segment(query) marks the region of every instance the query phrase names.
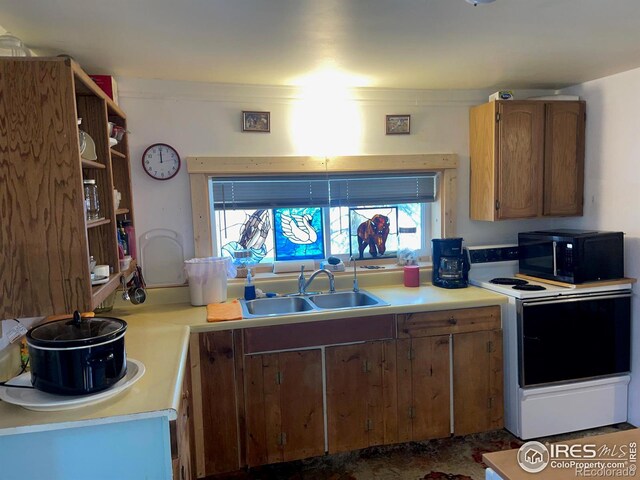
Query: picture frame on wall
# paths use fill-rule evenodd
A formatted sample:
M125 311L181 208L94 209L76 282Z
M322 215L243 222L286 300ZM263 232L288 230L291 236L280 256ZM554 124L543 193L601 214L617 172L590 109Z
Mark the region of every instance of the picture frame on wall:
M242 111L242 131L247 132L270 133L270 112L256 111Z
M389 135L410 134L410 114L394 114L392 115L386 115L386 134Z

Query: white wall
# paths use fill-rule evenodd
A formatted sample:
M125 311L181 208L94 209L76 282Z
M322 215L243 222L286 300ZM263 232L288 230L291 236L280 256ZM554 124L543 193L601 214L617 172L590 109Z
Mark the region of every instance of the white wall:
M567 89L562 92L580 95L587 103L585 178L585 214L583 218L570 220L569 224L578 228L592 228L604 230L625 231L625 275L640 278L640 136L638 130L638 114L640 110L640 68L589 82ZM632 378L630 394L630 422L640 426L640 327L640 302L636 292L632 302L633 329L632 354Z
M137 232L138 236L154 228L169 228L183 235L185 258L191 258L194 253L188 175L184 166L176 177L168 181L151 180L142 170L140 159L146 147L155 142L163 142L173 145L184 159L188 156L331 155L438 153L457 153L460 159L458 232L470 244L516 241L517 231L550 226L552 220L510 221L497 223L473 222L468 219L469 148L468 143L468 107L487 101L488 91L417 91L366 89L324 92L315 87L311 93L303 89L280 87L229 85L119 78L120 104L127 113L129 122ZM271 111L271 134L241 132L241 110ZM385 114L411 113L411 135L386 136L384 130ZM517 92L518 98L550 92L544 91Z

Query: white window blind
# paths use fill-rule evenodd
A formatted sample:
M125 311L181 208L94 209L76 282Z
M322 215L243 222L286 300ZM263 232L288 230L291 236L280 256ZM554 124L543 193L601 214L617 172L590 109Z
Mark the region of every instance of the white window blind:
M323 176L303 177L299 176L271 177L248 177L217 179L212 178L214 209L247 209L301 207L354 206L381 205L403 203L426 203L435 201L437 193L437 173L383 174L340 176Z

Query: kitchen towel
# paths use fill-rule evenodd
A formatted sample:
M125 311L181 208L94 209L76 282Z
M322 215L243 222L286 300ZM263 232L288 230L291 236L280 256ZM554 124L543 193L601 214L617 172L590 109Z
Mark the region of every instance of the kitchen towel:
M73 318L73 314L62 314L58 315L54 315L48 316L44 319L44 322L51 322L64 319L71 319ZM95 317L95 313L93 312L84 312L82 313L81 314L81 318L91 318Z
M241 305L237 299L226 303L208 304L207 307L207 322L213 322L231 320L238 320L243 319Z

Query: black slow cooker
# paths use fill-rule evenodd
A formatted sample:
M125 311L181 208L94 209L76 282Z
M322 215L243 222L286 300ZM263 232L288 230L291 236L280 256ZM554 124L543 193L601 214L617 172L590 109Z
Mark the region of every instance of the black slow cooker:
M127 327L126 322L121 319L106 317L81 318L77 311L72 319L59 320L34 327L27 334L27 343L29 351L31 367L31 383L37 390L60 395L78 395L94 393L109 388L125 376L127 367L124 338Z

